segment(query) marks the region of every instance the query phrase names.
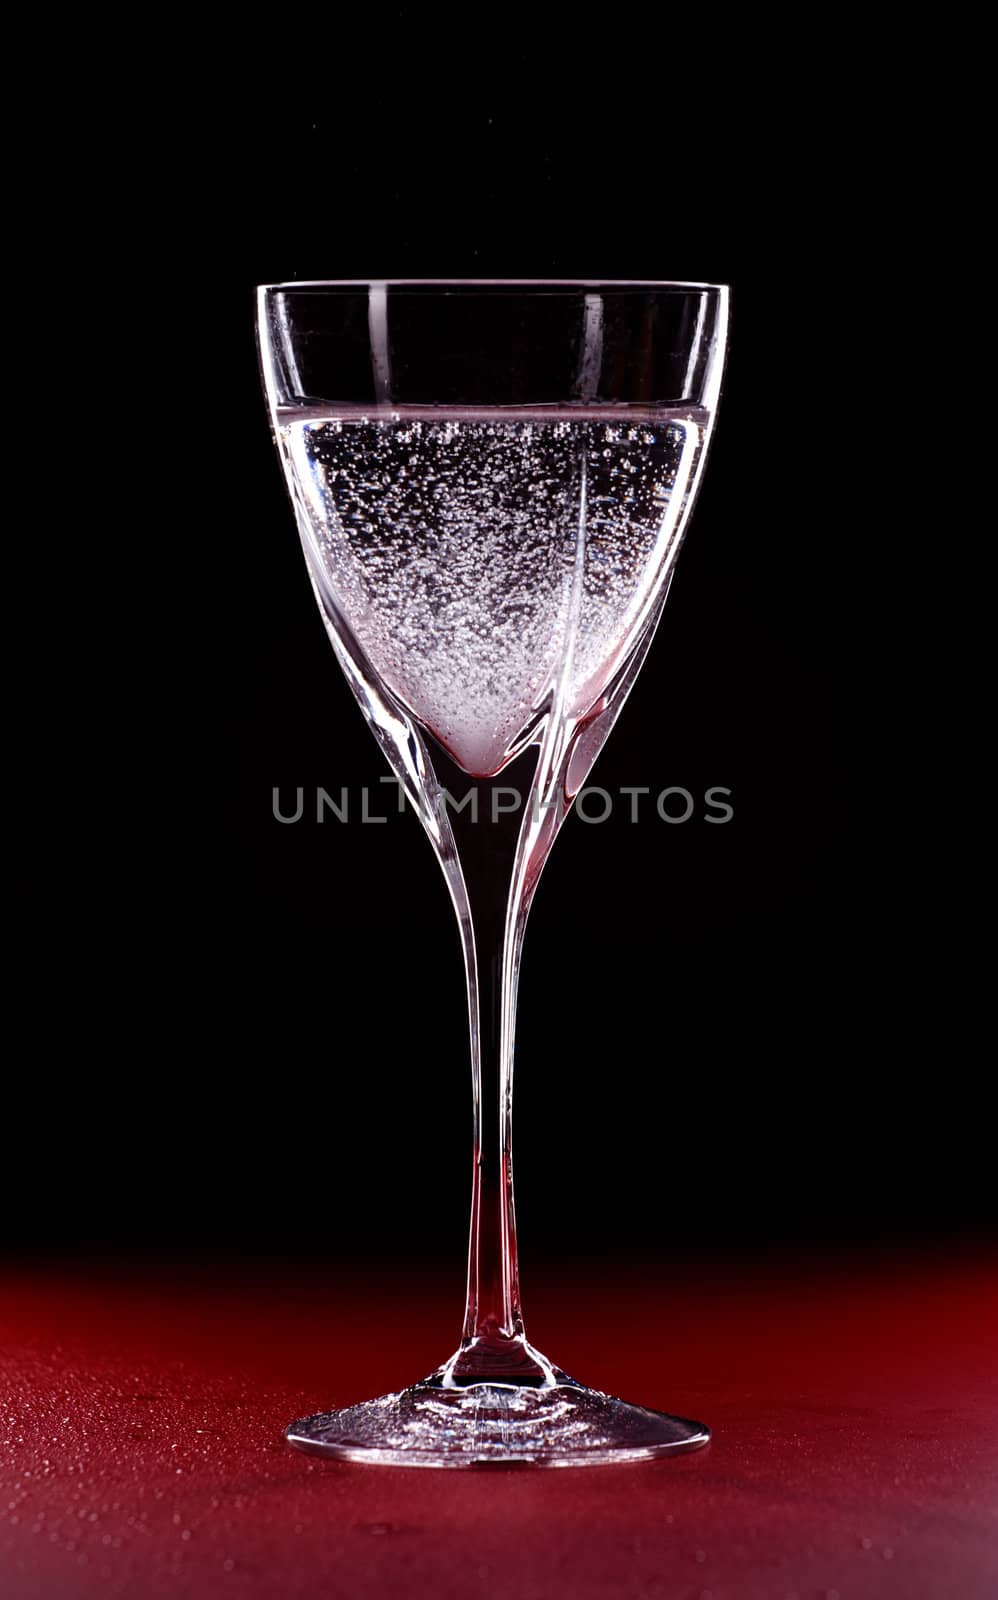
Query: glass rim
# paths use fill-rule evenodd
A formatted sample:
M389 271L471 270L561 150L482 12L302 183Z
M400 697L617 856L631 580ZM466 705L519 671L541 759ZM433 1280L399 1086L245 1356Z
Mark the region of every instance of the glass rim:
M659 289L710 290L727 293L731 287L727 284L680 280L620 280L593 278L578 279L562 278L392 278L374 277L363 279L296 280L265 283L256 286L259 293L300 289L329 288L355 288L360 289L403 287L450 288L454 287L483 288L490 287L610 290L652 290Z

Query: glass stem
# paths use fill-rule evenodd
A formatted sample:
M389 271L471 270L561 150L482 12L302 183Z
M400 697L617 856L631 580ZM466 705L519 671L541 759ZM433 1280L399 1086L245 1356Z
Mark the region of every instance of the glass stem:
M523 767L532 758L539 771L543 764L533 749L514 764L526 781L519 788L486 780L472 783L461 811L451 810L442 859L458 915L466 972L472 1063L473 1111L472 1197L466 1303L461 1346L439 1375L445 1384L486 1380L537 1384L553 1382L553 1368L525 1340L519 1285L512 1159L513 1047L517 984L524 929L538 873L537 845L545 856L556 831L554 807L546 814L546 824L536 830L522 811L535 805L535 789Z
M482 1339L491 1345L523 1337L523 1325L519 1291L512 1160L513 1035L515 1015L515 989L522 938L506 936L512 860L501 816L495 821L481 819L461 857L469 905L468 927L461 927L465 953L472 1055L473 1103L473 1171L466 1310L463 1334L464 1343Z

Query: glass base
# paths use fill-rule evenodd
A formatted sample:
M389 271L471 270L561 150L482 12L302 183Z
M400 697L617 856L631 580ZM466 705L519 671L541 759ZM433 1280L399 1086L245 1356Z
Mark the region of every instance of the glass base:
M477 1381L450 1386L437 1374L404 1390L340 1410L299 1419L285 1430L289 1442L305 1451L362 1463L420 1467L522 1466L565 1467L638 1462L697 1448L709 1442L710 1430L705 1424L647 1409L588 1388L555 1369L557 1381L539 1386Z

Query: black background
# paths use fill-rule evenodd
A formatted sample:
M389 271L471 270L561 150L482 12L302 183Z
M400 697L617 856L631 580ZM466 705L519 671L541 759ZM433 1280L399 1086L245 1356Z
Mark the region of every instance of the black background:
M273 786L377 791L384 765L334 661L311 597L259 391L253 333L254 284L297 277L444 276L683 278L732 284L730 359L712 455L657 641L592 780L614 793L623 785L733 790L731 824L628 822L622 807L600 827L570 819L547 867L527 936L521 993L517 1085L517 1182L523 1254L796 1246L980 1229L994 1216L982 1137L943 1053L922 1076L924 993L912 970L911 883L897 861L907 801L882 760L877 688L889 621L866 613L864 571L884 536L877 454L855 403L871 315L867 265L889 191L892 143L862 81L778 66L763 36L717 60L719 24L685 33L674 19L431 21L398 7L289 53L279 26L271 59L223 70L194 58L152 107L136 83L114 112L90 105L82 126L102 157L103 200L75 198L91 226L104 392L89 424L105 463L100 548L110 604L84 619L82 658L47 705L62 798L34 808L42 830L19 860L29 889L17 960L31 1019L12 1074L4 1223L12 1246L460 1257L466 1225L470 1102L458 939L437 864L411 815L376 826L274 822Z

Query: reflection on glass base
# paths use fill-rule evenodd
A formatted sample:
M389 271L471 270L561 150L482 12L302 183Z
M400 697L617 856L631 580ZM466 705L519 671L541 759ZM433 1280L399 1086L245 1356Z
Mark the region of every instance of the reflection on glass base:
M363 1463L419 1467L527 1466L568 1467L638 1462L697 1448L707 1443L711 1432L705 1424L653 1411L587 1388L560 1373L561 1382L539 1387L482 1382L443 1388L432 1378L401 1391L340 1410L299 1419L285 1431L288 1441L305 1451Z

